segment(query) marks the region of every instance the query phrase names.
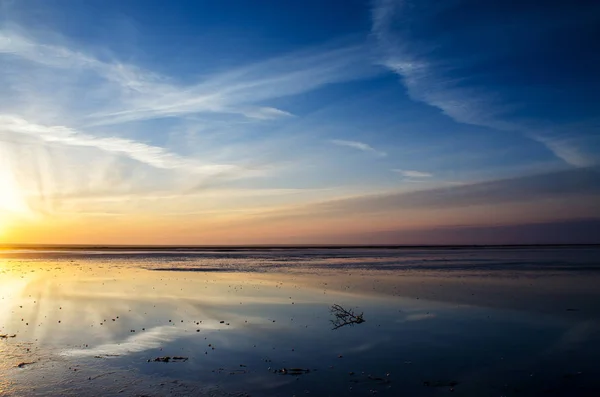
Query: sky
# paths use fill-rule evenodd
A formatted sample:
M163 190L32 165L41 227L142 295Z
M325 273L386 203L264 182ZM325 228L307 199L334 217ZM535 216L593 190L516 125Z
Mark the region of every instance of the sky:
M600 243L600 4L596 1L548 1L395 0L217 1L99 0L0 0L0 242L38 244L451 244Z

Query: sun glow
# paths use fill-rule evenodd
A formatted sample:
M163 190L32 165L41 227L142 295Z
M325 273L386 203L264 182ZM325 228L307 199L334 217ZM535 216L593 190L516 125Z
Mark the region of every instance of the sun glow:
M17 180L10 163L3 155L0 159L0 237L5 237L10 228L10 224L14 221L16 217L29 214L29 208L24 198L20 185Z
M11 164L5 160L0 159L0 214L5 213L23 213L29 211L23 197L22 192L13 172Z

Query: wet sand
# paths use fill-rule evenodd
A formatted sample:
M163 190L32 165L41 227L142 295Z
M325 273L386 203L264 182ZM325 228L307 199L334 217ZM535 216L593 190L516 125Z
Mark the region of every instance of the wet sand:
M450 393L460 396L597 396L600 390L600 288L600 248L580 248L427 251L353 250L297 250L165 252L45 251L5 251L0 254L0 396L38 395L199 396L385 395L435 396ZM364 322L335 327L331 306L335 304L364 316Z

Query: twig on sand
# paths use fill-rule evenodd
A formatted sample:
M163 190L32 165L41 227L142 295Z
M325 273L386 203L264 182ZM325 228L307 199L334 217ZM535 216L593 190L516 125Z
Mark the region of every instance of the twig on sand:
M344 326L349 325L359 324L365 322L362 311L360 314L355 313L353 309L345 309L341 306L337 304L333 304L330 309L335 318L331 322L333 326L332 330L335 330Z

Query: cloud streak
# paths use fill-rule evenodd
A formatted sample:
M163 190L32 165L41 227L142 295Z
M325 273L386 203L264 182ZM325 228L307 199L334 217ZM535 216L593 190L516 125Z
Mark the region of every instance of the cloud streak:
M363 42L339 41L275 55L261 61L253 61L209 74L200 64L193 74L172 76L154 72L143 66L125 62L112 55L109 49L81 47L56 34L34 35L15 25L0 25L0 82L5 88L0 96L0 144L11 153L7 170L19 174L25 196L33 198L27 206L44 209L37 212L51 213L62 208L64 201L61 196L81 192L87 196L104 195L128 196L133 201L149 192L171 194L179 197L199 195L225 184L243 184L242 179L264 174L267 169L272 174L283 143L301 139L294 136L272 136L271 131L297 118L290 109L281 109L275 101L280 98L305 93L328 85L369 78L386 71L373 63L370 48ZM155 169L133 167L130 160ZM292 160L286 159L278 171L290 166ZM88 166L81 166L82 161L89 161ZM151 123L141 122L169 118Z
M380 151L365 143L357 141L345 140L330 140L331 143L338 146L347 147L359 150L364 152L371 153L379 157L386 157L387 153Z
M149 86L145 90L155 92L151 100L147 96L134 97L127 101L126 110L94 114L98 124L106 124L161 117L176 116L200 112L241 114L246 117L261 120L265 120L292 116L290 112L272 107L255 106L251 104L263 101L307 92L325 85L363 78L378 73L377 69L370 65L366 47L360 45L340 48L324 48L299 52L275 58L214 76L201 83L180 87L171 85Z
M15 31L3 29L0 32L0 54L4 54L49 67L68 70L81 69L93 71L106 79L117 83L132 90L142 91L151 84L157 84L161 80L161 76L131 65L123 64L118 62L112 63L103 62L82 52L75 51L62 46L41 43Z
M527 176L483 182L466 185L408 192L366 196L335 201L318 205L317 208L329 211L380 211L400 209L454 208L478 205L500 204L582 195L600 195L600 168L592 167Z
M600 195L600 167L589 167L490 181L462 185L405 192L393 192L382 194L371 194L311 203L305 206L286 209L258 215L258 217L267 220L305 218L311 216L337 216L343 214L359 214L363 216L368 214L383 213L392 214L396 212L419 210L437 210L467 208L477 206L494 206L550 200L570 199L574 203L581 199L586 203L596 201ZM600 217L600 211L596 210L591 216Z
M195 173L205 174L218 173L231 170L236 167L232 165L203 164L195 160L179 156L160 147L149 145L128 139L113 137L101 138L86 134L65 126L46 126L29 122L21 118L4 115L0 115L0 132L6 132L23 135L38 139L48 143L54 143L71 146L89 147L113 154L121 155L153 167L162 169L183 170Z
M405 177L412 178L428 178L433 177L433 174L425 172L413 170L392 169L394 170L391 170Z
M587 152L584 147L574 140L566 140L545 129L541 129L529 120L523 120L513 116L516 111L527 107L530 102L509 99L499 87L495 89L474 82L481 78L468 69L479 60L464 56L452 58L444 52L444 45L452 43L452 47L459 50L465 46L464 40L452 42L452 30L436 40L413 39L411 30L408 26L425 26L434 25L439 12L448 11L440 4L421 3L415 7L409 7L405 0L380 0L375 2L372 11L372 34L376 41L381 54L381 63L400 77L410 98L437 108L456 122L520 134L544 145L549 152L569 165L583 167L598 164L600 158ZM557 21L545 21L534 29L546 29L550 26L557 27ZM502 51L495 47L495 42L490 42L489 48L495 48L496 53ZM488 29L501 28L490 22ZM482 32L482 38L478 41L484 40L486 32ZM478 29L482 29L481 24L477 24ZM436 54L446 54L441 57Z
M591 153L584 148L585 146L573 138L568 138L553 136L546 134L535 133L537 134L531 134L530 137L546 146L555 156L563 160L567 163L579 167L588 167L598 163L599 155Z
M460 245L525 244L600 244L600 218L579 219L544 222L501 225L473 226L454 226L420 229L393 230L368 233L359 233L333 237L329 237L329 241L355 242L362 244L406 244L410 245L437 244ZM570 264L569 271L574 270ZM323 238L319 241L328 241ZM517 265L522 269L522 264Z
M179 81L135 66L116 61L102 61L90 55L61 46L42 43L14 31L0 29L0 54L52 68L78 72L90 72L112 84L116 94L100 109L86 116L86 124L96 126L167 117L178 117L201 113L235 114L254 120L269 120L293 116L289 111L257 104L263 101L310 91L325 85L360 79L382 73L381 69L371 64L368 46L362 44L326 45L321 47L298 51L234 69L230 71L210 76L199 82L192 83Z
M443 63L432 61L423 53L411 47L410 40L394 28L398 20L406 19L408 10L404 1L400 0L382 0L377 2L372 12L372 32L377 41L383 56L382 64L401 77L410 97L416 101L423 102L438 108L445 114L458 122L508 130L517 130L517 126L508 122L498 120L498 116L506 109L505 105L500 104L488 95L475 88L464 88L458 85L462 80L444 77L445 71L450 66Z

